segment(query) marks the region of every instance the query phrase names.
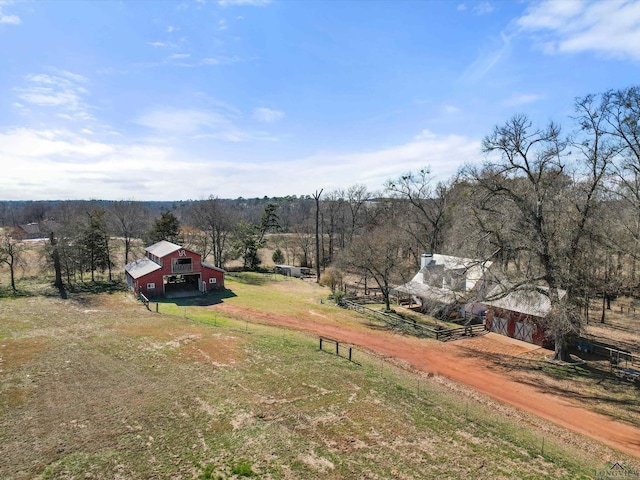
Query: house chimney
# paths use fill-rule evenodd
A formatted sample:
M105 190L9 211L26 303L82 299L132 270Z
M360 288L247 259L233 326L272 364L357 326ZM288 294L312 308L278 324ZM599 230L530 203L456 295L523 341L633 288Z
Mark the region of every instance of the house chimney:
M421 256L421 269L425 267L431 263L433 256L431 253L423 253Z

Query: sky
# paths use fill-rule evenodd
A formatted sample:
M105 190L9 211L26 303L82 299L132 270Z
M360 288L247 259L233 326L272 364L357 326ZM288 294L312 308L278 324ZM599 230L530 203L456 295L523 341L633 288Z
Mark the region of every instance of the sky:
M638 84L640 79L640 1L608 0L600 2L560 1L328 0L46 1L0 0L0 200L106 199L169 200L305 195L363 184L373 191L381 190L386 180L429 166L435 181L449 179L463 164L482 162L481 139L514 115L524 113L539 127L553 120L569 131L575 98Z

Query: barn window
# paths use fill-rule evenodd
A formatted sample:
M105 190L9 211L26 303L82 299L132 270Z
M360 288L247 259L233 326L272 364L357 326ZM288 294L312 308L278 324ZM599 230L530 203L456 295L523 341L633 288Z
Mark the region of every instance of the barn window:
M216 283L216 279L215 277L211 277L209 280L210 285L211 284L215 284Z
M172 259L172 273L192 273L192 258L190 257L182 258L176 258Z
M147 283L147 290L150 290L155 289L155 283Z

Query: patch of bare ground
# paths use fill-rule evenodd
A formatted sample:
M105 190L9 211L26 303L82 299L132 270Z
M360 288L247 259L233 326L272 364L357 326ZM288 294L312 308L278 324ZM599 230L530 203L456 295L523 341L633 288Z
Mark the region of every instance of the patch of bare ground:
M616 300L611 302L611 310L605 310L605 322L601 324L602 310L601 301L592 301L589 316L589 323L585 324L585 328L587 336L592 337L596 340L613 345L622 350L626 350L640 356L640 304L638 300L630 297L618 297Z
M303 311L316 310L325 316L280 316L251 308L217 310L217 326L174 316L152 313L125 297L103 296L68 303L46 298L32 305L28 299L0 303L0 342L43 340L44 349L4 370L0 387L4 398L26 396L14 402L6 401L0 408L0 479L196 479L208 471L211 477L237 478L238 465L248 464L260 479L440 478L573 478L586 476L591 469L611 459L629 460L626 456L494 399L447 377L425 373L433 364L430 354L445 358L454 347L369 329L338 309L335 317L319 306L305 305ZM317 339L292 329L320 332L326 327L335 338L354 336L359 365L317 349ZM462 354L456 357L466 375L472 375ZM547 439L544 455L539 448L543 434ZM570 443L573 435L587 443ZM281 324L292 328L285 336Z
M349 344L362 346L385 357L401 361L413 369L445 376L470 387L499 401L541 417L556 424L605 443L628 454L640 457L640 428L620 422L613 422L610 418L590 410L590 405L578 395L568 395L560 389L549 388L529 376L529 370L541 368L527 364L514 371L512 365L518 365L512 356L502 352L509 351L523 353L529 348L499 341L501 354L493 354L470 348L468 344L453 341L445 344L396 335L383 331L365 330L344 322L319 320L315 318L297 318L286 315L263 312L226 303L208 307L239 318L252 318L256 321L290 327L333 338ZM490 337L475 337L471 342L486 343Z

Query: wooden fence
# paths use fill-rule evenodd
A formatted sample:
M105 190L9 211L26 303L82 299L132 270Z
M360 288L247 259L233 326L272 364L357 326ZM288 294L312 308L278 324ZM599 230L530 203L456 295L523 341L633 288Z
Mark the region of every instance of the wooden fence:
M433 338L437 340L444 341L450 340L458 337L474 335L485 331L485 325L471 325L456 327L447 327L435 325L429 326L418 322L414 320L408 320L398 315L387 313L372 309L360 304L343 298L339 303L339 306L349 309L376 319L392 327L417 336Z
M610 359L612 365L621 365L624 363L634 365L640 365L640 357L627 351L618 349L613 346L602 343L595 340L583 337L581 337L577 340L575 345L578 350L602 356Z
M340 356L340 345L339 341L331 339L324 337L319 337L319 349L322 351L327 351L323 349L323 345L327 343L335 344L335 355ZM357 363L352 360L352 347L348 347L348 357L342 357L347 358L350 362Z
M145 306L149 311L151 311L149 299L143 294L141 290L138 290L138 300L140 300Z

